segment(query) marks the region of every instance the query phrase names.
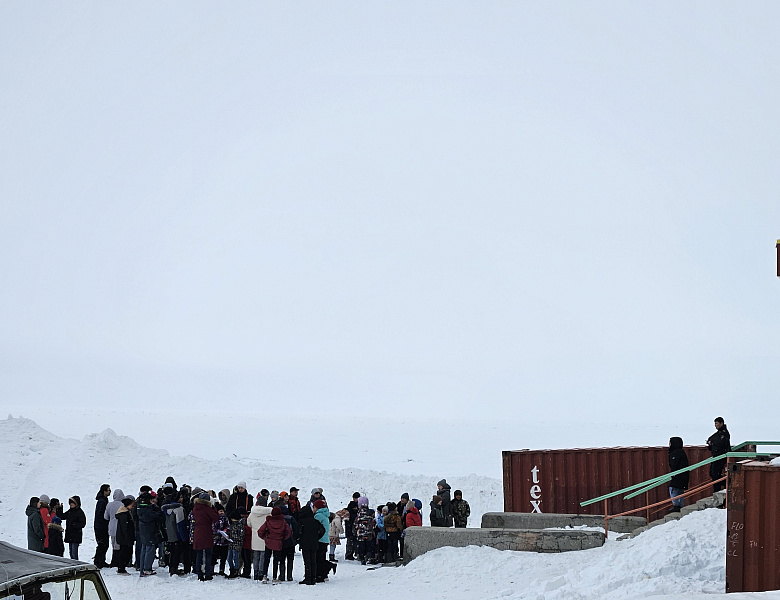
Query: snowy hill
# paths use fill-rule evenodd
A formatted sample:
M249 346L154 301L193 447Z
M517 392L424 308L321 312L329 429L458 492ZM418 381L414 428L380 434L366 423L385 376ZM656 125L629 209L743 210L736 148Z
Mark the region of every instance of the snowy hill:
M446 548L428 553L404 568L369 571L341 560L336 577L317 590L322 597L344 600L371 598L507 598L515 600L618 600L650 597L683 600L720 597L725 583L725 510L710 509L652 529L631 540L620 542L609 540L604 547L588 551L556 554L501 552L487 548ZM366 492L374 502L397 497L404 490L423 499L436 487L434 479L358 469L326 469L277 466L250 459L205 459L195 456L178 456L143 446L108 429L80 440L57 437L27 418L10 418L0 421L0 501L0 538L25 546L24 508L29 497L43 493L64 498L75 493L81 495L90 520L82 556L89 558L94 548L91 530L92 498L99 485L105 481L130 493L144 483L158 484L170 473L179 481L219 489L245 477L251 489L323 486L330 502L345 502L355 488ZM125 600L171 593L184 600L203 596L204 586L196 581L161 576L144 579L122 578L107 570L103 571L114 600ZM226 581L218 579L208 584L208 593L230 594L237 600L261 595L298 598L310 593L296 585L258 586L244 580ZM501 508L500 481L484 477L470 476L452 482L468 491L474 514ZM761 595L764 600L780 600L780 592ZM751 597L734 593L729 600Z

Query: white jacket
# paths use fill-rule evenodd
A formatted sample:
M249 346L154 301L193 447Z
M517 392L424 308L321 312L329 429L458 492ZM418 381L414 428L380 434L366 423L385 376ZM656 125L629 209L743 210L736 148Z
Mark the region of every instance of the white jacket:
M251 531L252 536L251 541L251 546L253 551L261 551L265 550L265 541L257 535L257 532L265 522L267 517L272 514L272 507L257 506L253 506L247 519L247 524Z

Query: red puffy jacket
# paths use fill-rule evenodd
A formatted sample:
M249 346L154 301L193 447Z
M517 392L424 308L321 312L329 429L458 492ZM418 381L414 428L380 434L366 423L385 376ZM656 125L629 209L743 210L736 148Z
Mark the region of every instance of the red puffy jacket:
M265 541L267 549L281 551L284 540L292 535L291 527L287 524L283 516L279 507L275 507L271 515L267 516L265 522L258 530L258 536Z
M422 519L416 506L412 506L408 511L406 517L406 527L418 526L422 526Z

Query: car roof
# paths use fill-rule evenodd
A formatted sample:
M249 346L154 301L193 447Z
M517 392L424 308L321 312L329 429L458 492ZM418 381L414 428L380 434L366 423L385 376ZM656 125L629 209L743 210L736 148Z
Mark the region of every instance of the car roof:
M0 541L0 594L11 588L24 585L37 579L67 575L73 573L87 571L99 571L96 566L67 558L45 554L20 548L5 542Z

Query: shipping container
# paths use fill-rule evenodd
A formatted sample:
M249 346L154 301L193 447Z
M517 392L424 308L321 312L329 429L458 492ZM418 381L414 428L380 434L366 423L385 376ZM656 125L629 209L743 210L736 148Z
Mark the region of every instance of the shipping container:
M780 589L780 491L780 467L770 466L767 462L741 461L729 465L728 474L726 568L726 592L760 592Z
M579 449L503 451L504 511L509 512L534 512L576 514L603 514L605 503L601 502L582 507L580 503L668 473L668 447L618 447ZM668 499L668 485L663 485L633 499L623 500L623 494L608 500L608 512L613 515ZM685 446L690 465L712 456L705 446ZM710 480L707 466L691 471L690 489ZM686 505L712 493L706 488L701 493L685 499ZM670 506L658 508L649 520L664 517ZM636 516L648 516L643 511Z

